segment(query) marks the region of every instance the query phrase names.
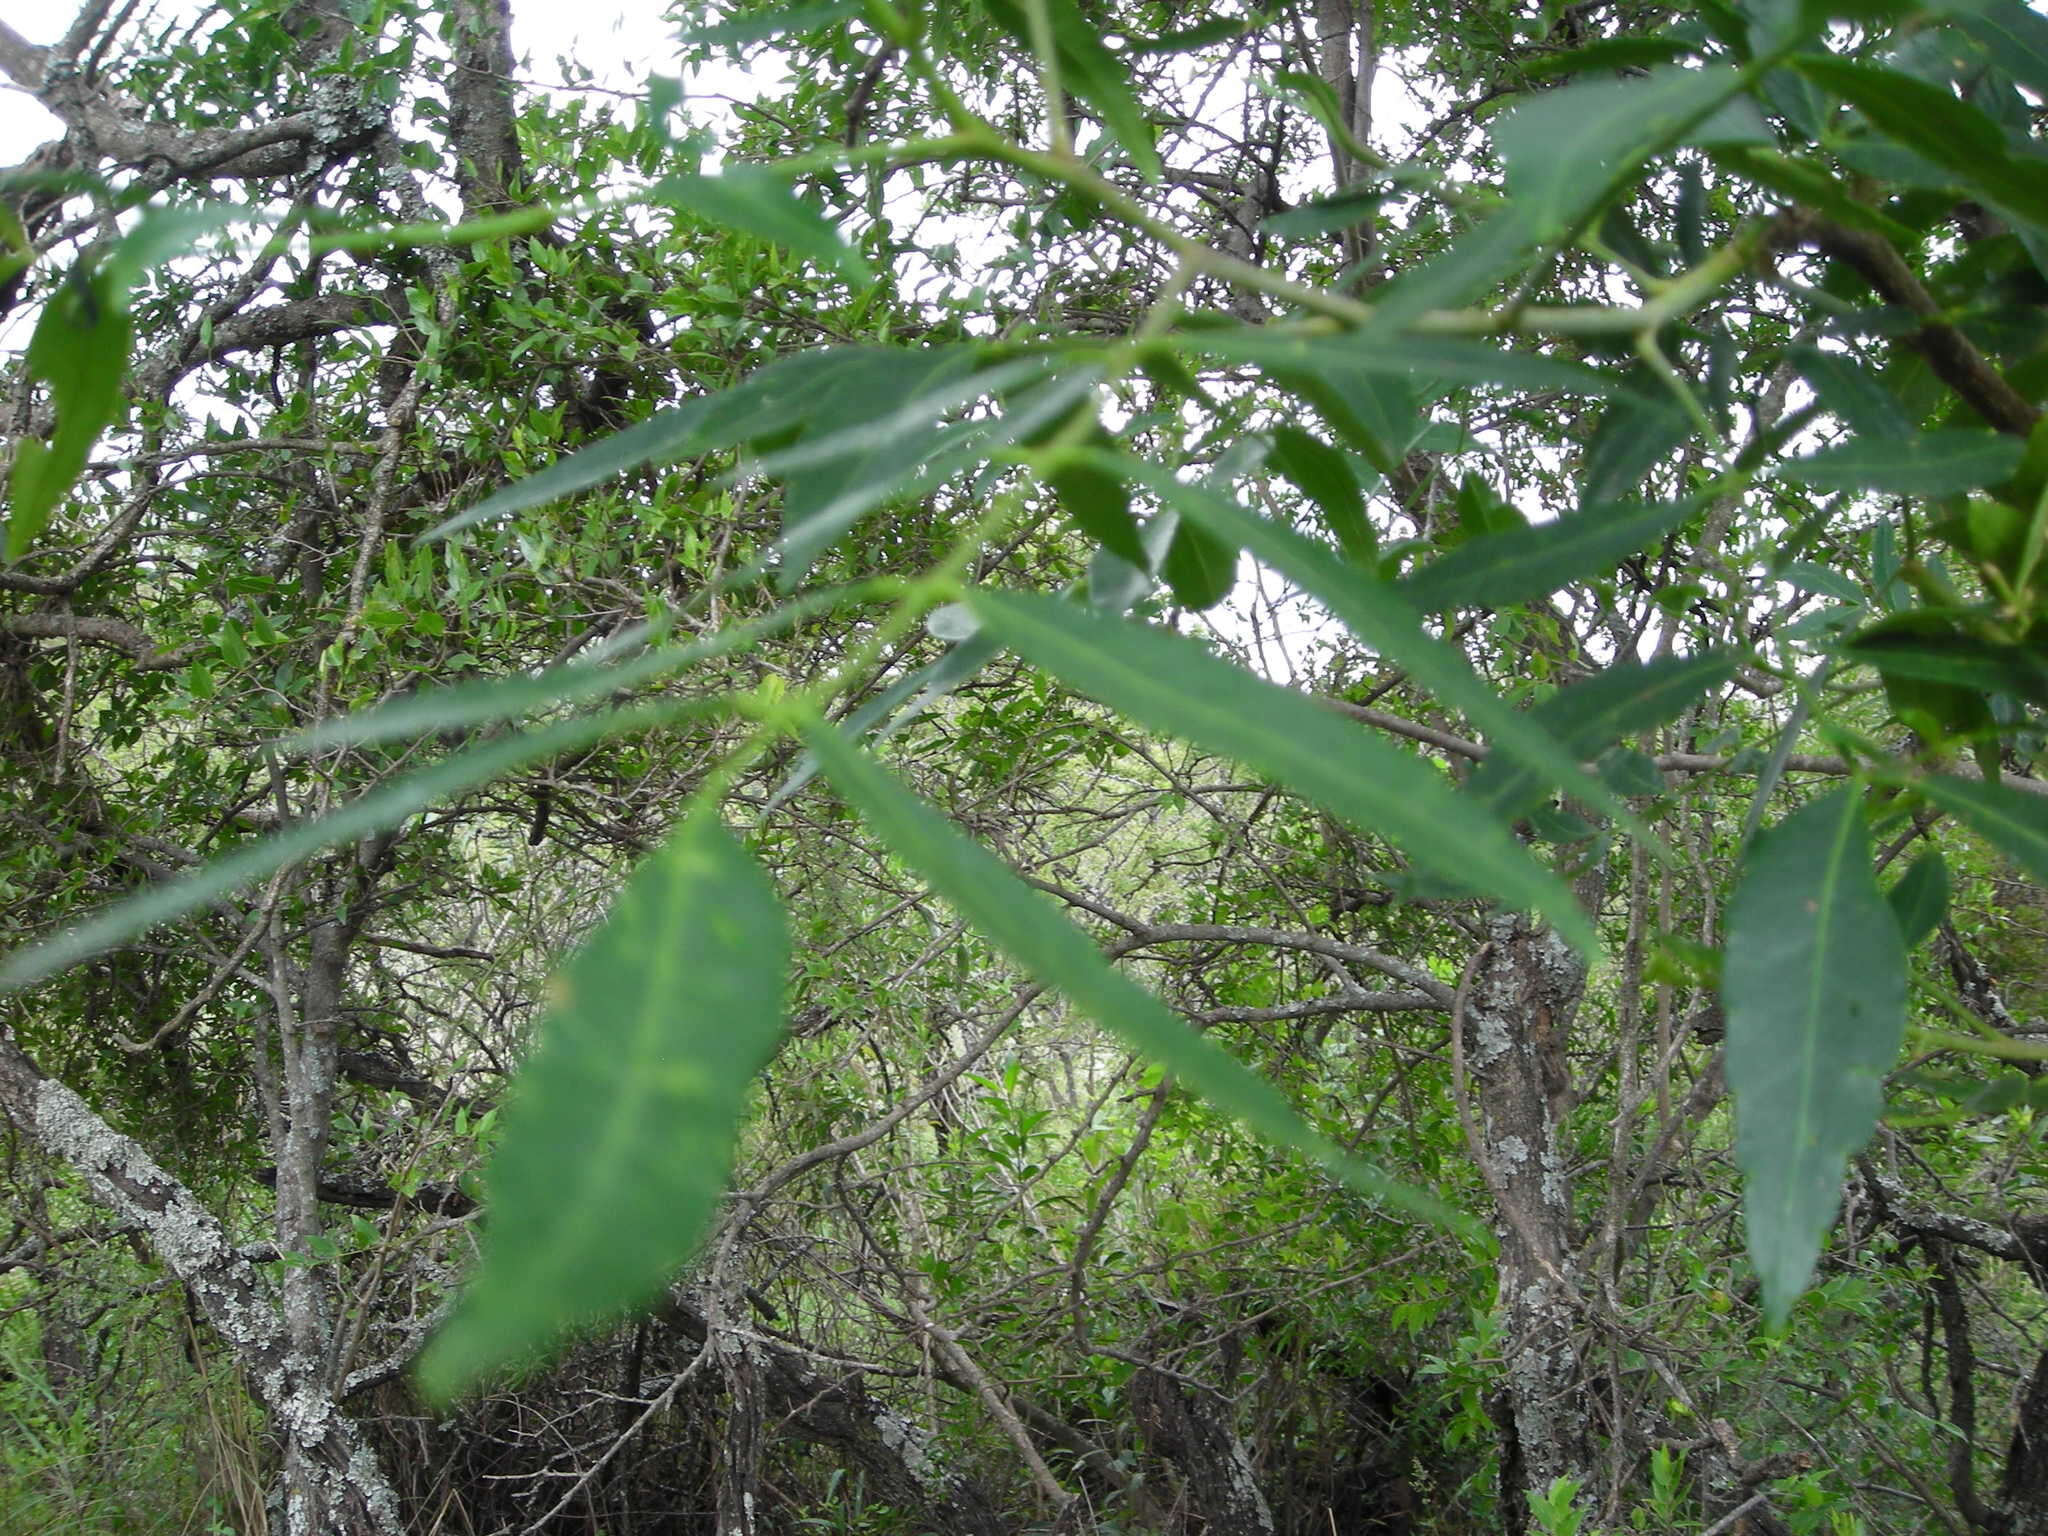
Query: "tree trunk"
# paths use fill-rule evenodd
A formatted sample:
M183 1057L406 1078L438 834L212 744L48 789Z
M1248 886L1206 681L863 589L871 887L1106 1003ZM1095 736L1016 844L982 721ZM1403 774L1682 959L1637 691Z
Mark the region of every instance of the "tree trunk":
M220 1223L134 1140L115 1130L68 1087L42 1073L18 1046L10 1029L0 1028L0 1109L44 1150L75 1168L94 1197L144 1232L154 1251L181 1281L240 1366L284 1441L288 1470L281 1530L284 1536L398 1536L402 1528L396 1499L378 1462L323 1381L323 1360L299 1348L251 1259L239 1252Z
M1582 1304L1571 1237L1571 1188L1560 1130L1571 1103L1565 1042L1584 985L1584 965L1558 936L1521 915L1496 915L1474 967L1461 1015L1462 1050L1472 1069L1477 1116L1472 1128L1478 1155L1496 1206L1498 1306L1506 1353L1506 1378L1495 1414L1502 1433L1502 1490L1505 1527L1514 1536L1526 1528L1528 1491L1545 1492L1560 1475L1590 1485L1592 1403L1576 1334Z

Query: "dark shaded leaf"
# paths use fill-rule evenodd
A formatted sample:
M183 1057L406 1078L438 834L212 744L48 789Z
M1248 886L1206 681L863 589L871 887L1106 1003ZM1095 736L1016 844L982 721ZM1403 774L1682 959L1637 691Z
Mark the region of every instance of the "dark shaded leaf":
M1937 617L1916 611L1879 622L1855 636L1844 648L1849 657L1876 666L1889 682L1895 678L1949 685L1980 694L2007 693L2048 706L2048 659L2027 648L1992 643L1953 627L1943 628Z
M1531 720L1578 759L1591 759L1622 737L1648 730L1676 718L1701 694L1724 683L1735 673L1735 658L1711 652L1697 657L1668 657L1647 663L1619 662L1595 676L1560 690L1530 711ZM1542 803L1557 782L1504 755L1488 757L1459 791L1504 820L1520 817Z
M1971 4L1955 6L1949 12L1950 21L1986 45L2001 68L2017 80L2041 92L2048 92L2048 19L2019 0L1972 0Z
M2006 787L1938 774L1922 780L1918 787L1931 802L1953 815L1991 843L2001 853L2017 862L2037 882L2048 883L2048 798Z
M1068 459L1050 471L1047 477L1061 504L1076 527L1106 549L1133 564L1143 564L1146 558L1135 519L1131 516L1129 490L1122 477L1109 472L1099 462Z
M1887 893L1887 898L1898 921L1905 947L1909 951L1918 947L1939 925L1947 911L1951 886L1947 865L1938 849L1930 849L1920 855Z
M1699 508L1695 501L1662 504L1599 507L1528 527L1514 528L1473 538L1403 579L1397 590L1418 609L1429 613L1457 607L1495 607L1542 598L1576 581L1602 575L1628 556L1648 550Z
M1822 405L1851 428L1861 439L1908 439L1917 436L1917 427L1895 397L1859 360L1845 353L1802 344L1789 349L1786 355L1814 390Z
M1605 409L1588 445L1578 493L1580 516L1633 496L1650 470L1667 458L1695 430L1691 415L1658 383L1646 388L1633 386L1617 394Z
M1238 550L1195 522L1183 521L1176 527L1158 570L1180 605L1199 611L1213 606L1228 595L1235 583Z
M1346 554L1356 562L1368 562L1377 555L1377 536L1366 515L1363 489L1347 455L1309 433L1290 425L1273 428L1269 463L1308 496L1323 514L1323 521Z

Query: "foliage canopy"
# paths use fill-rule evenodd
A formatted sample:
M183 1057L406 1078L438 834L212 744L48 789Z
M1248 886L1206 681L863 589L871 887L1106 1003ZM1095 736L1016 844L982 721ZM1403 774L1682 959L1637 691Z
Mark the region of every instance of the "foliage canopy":
M781 82L714 114L657 71L636 101L522 82L504 3L256 5L152 37L94 3L47 49L0 25L0 67L67 128L5 182L0 295L33 323L13 357L0 657L7 930L0 1100L24 1141L145 1239L268 1409L283 1453L280 1529L395 1530L427 1507L387 1478L390 1413L341 1411L371 1389L507 1402L619 1349L626 1414L552 1507L533 1473L519 1521L599 1504L612 1458L662 1413L722 1424L699 1482L720 1530L753 1531L777 1414L875 1478L842 1515L992 1531L1021 1520L1318 1530L1316 1509L1260 1491L1286 1440L1335 1442L1317 1370L1245 1428L1289 1351L1360 1350L1332 1380L1402 1382L1376 1457L1424 1481L1401 1437L1443 1436L1438 1509L1352 1508L1384 1529L1660 1528L1797 1517L1814 1451L1755 1450L1773 1350L1804 1363L1821 1318L1857 1313L1894 1376L1876 1286L1925 1299L1918 1472L1884 1514L1834 1429L1835 1529L1938 1516L1992 1532L2048 1529L2048 1356L2018 1363L2002 1462L1980 1423L1964 1248L2018 1267L1974 1289L2019 1351L2038 1313L2032 1118L2043 1045L1993 983L2028 989L2048 841L2039 708L2048 706L2048 20L2017 1L1568 6L844 0L681 16L680 67L745 61ZM858 1360L958 1394L921 1426L1017 1499L906 1452L886 1397L818 1373ZM1398 1242L1430 1255L1363 1344L1323 1292L1397 1261ZM1255 1243L1340 1277L1261 1287L1220 1256ZM1686 1232L1727 1215L1733 1162L1746 1259ZM649 1329L697 1353L651 1370Z

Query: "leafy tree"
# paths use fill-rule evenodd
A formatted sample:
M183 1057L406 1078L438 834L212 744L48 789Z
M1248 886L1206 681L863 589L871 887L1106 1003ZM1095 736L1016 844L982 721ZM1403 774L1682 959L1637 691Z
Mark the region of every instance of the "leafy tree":
M2048 21L2019 3L1460 6L827 3L682 16L684 62L754 59L786 77L714 132L660 73L637 101L524 86L507 5L301 0L157 32L95 3L48 49L0 25L0 67L67 129L5 180L0 294L34 326L13 362L0 658L8 932L0 1096L19 1143L10 1279L51 1400L118 1376L105 1318L65 1310L66 1290L138 1284L81 1244L129 1233L269 1420L278 1529L1084 1529L2048 1529L2048 1404L2033 1111L2043 1048L2022 1016L2048 849L2044 666Z

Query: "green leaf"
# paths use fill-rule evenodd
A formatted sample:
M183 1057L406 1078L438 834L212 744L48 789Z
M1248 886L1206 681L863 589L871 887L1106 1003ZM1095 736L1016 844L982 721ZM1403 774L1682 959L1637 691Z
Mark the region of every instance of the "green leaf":
M1781 477L1822 490L1865 489L1894 494L1940 498L2003 481L2015 473L2025 452L2025 444L2019 439L1984 430L1950 429L1910 436L1860 437L1779 466Z
M1304 1155L1358 1192L1470 1238L1482 1230L1471 1218L1336 1147L1306 1124L1277 1088L1165 1008L1152 994L1111 967L1093 942L1038 893L1028 888L995 856L962 835L836 730L818 723L805 729L804 739L836 787L874 832L942 898L1040 980L1056 989L1108 1032L1172 1072L1186 1086L1269 1142Z
M1855 607L1863 607L1870 601L1864 591L1854 579L1835 569L1802 560L1793 560L1775 573L1781 579L1806 592L1833 598Z
M840 728L853 739L877 746L890 740L933 706L979 674L1000 652L1000 646L979 630L979 623L963 606L960 610L976 631L953 646L937 660L891 684L843 721ZM767 802L762 814L771 813L806 786L820 770L815 756L806 750Z
M1946 88L1894 70L1830 55L1799 55L1792 65L1857 108L1881 134L1949 173L1958 184L1978 188L1998 204L2027 219L2048 223L2048 166L2035 159L2010 156L2004 131L1993 119Z
M605 1320L652 1300L708 1234L732 1166L749 1087L781 1041L789 937L775 885L721 825L715 804L702 804L628 882L604 924L552 984L549 1014L505 1110L499 1147L486 1176L489 1210L479 1271L421 1361L420 1380L429 1397L445 1400L491 1370L525 1361L568 1329Z
M879 366L887 352L874 357L877 366L849 384L850 392L820 408L798 443L755 462L752 474L784 474L783 535L774 548L780 560L779 583L786 592L867 513L892 497L917 495L981 461L1001 445L1029 438L1065 419L1091 395L1104 372L1101 363L1089 363L1046 379L1043 359L1031 359L961 378L954 363L931 354L897 353L898 369ZM997 390L1022 375L1043 380L1038 388L1015 392L1001 413L936 426L938 412ZM894 403L920 386L933 386L906 405Z
M1389 374L1453 384L1492 384L1515 389L1554 390L1598 397L1620 389L1619 379L1574 362L1501 348L1457 337L1403 335L1398 337L1274 335L1257 328L1201 334L1187 339L1188 349L1230 362L1247 363L1278 374L1341 371L1357 374Z
M1906 1000L1906 957L1900 927L1872 874L1869 839L1856 791L1845 786L1816 800L1757 838L1730 903L1722 988L1726 1025L1726 1076L1737 1110L1737 1162L1745 1181L1744 1209L1750 1255L1761 1282L1766 1318L1777 1326L1808 1282L1839 1205L1844 1168L1873 1132L1883 1107L1882 1081L1903 1044Z
M1585 773L1577 757L1530 718L1508 705L1457 649L1424 630L1418 613L1396 590L1296 533L1255 515L1212 489L1183 482L1162 466L1131 461L1126 472L1154 491L1168 508L1205 525L1295 583L1324 605L1358 640L1402 668L1417 685L1468 717L1489 739L1497 752L1536 771L1549 784L1571 786L1574 794L1628 822L1630 810Z
M1369 184L1345 188L1338 192L1265 217L1261 222L1262 229L1271 234L1288 238L1316 238L1345 231L1374 216L1387 195L1387 188Z
M810 592L759 618L738 622L685 645L654 647L619 663L593 656L531 675L523 674L420 689L364 711L332 719L277 743L286 754L308 753L332 746L374 744L511 721L542 709L592 701L683 671L696 664L743 651L825 613L859 602L861 587Z
M1743 75L1731 66L1717 65L1696 69L1664 65L1640 79L1588 82L1539 93L1490 124L1488 131L1504 161L1509 198L1545 240L1556 240L1578 226L1605 198L1611 186L1651 155L1679 144L1772 144L1773 136L1755 107L1740 95Z
M1055 43L1057 65L1063 89L1094 109L1146 182L1157 182L1163 171L1150 122L1131 87L1129 70L1103 43L1094 24L1074 0L1040 0L1047 8ZM987 0L989 14L1008 35L1035 52L1031 26L1025 10L1012 0Z
M1989 783L1936 774L1921 781L1918 787L1930 801L1959 819L2019 865L2037 882L2048 883L2048 798Z
M700 397L656 413L647 420L610 435L490 495L476 505L444 520L422 536L428 540L440 540L479 524L558 501L649 463L666 463L734 441L743 423L734 417L729 405L740 390Z
M1562 689L1530 711L1531 721L1578 759L1593 758L1621 737L1636 734L1675 719L1701 694L1724 683L1734 674L1736 659L1721 652L1691 657L1666 657L1647 663L1623 660L1590 678ZM1541 803L1558 781L1504 755L1488 757L1462 786L1461 795L1487 807L1494 816L1510 819L1522 816Z
M1849 354L1802 344L1788 349L1787 356L1814 391L1823 406L1853 430L1860 439L1912 439L1918 429L1901 404L1861 361Z
M1972 0L1969 4L1954 6L1947 19L1987 46L1998 65L2014 78L2038 91L2048 91L2048 18L2018 0Z
M1448 248L1424 264L1373 290L1373 318L1360 334L1378 343L1401 331L1432 310L1457 308L1478 300L1519 268L1543 238L1533 206L1510 203L1459 234Z
M1098 463L1067 458L1047 471L1048 481L1075 527L1106 549L1133 564L1144 564L1147 558L1130 507L1130 494L1124 479Z
M1604 38L1579 48L1530 60L1524 68L1525 75L1532 80L1555 79L1579 73L1627 69L1631 70L1670 64L1696 51L1696 45L1675 38L1654 36Z
M1947 911L1951 887L1947 865L1939 849L1929 849L1918 857L1903 876L1887 893L1887 898L1898 921L1906 951L1916 949L1939 925Z
M1617 394L1604 411L1587 447L1578 493L1580 516L1634 496L1647 474L1690 436L1695 427L1691 416L1658 381L1639 380L1637 384Z
M1663 504L1599 507L1558 518L1548 523L1487 534L1467 541L1404 579L1397 588L1405 599L1426 613L1465 607L1496 607L1544 598L1574 582L1604 574L1625 558L1650 549L1699 508L1695 501Z
M82 474L93 444L120 413L132 327L126 304L126 291L107 270L93 273L74 267L63 286L45 304L27 348L25 362L29 378L49 384L55 412L54 430L47 441L28 434L17 439L10 479L10 500L5 553L8 562L20 560L40 536L54 511Z
M1989 642L1932 612L1916 610L1883 619L1853 637L1843 649L1851 659L1876 666L1889 685L1900 679L1945 685L1981 695L2008 693L2048 706L2048 660L2031 648Z
M1460 799L1432 767L1366 733L1299 695L1217 658L1195 641L1157 629L1114 621L1044 597L976 591L967 598L988 633L1028 660L1149 729L1180 737L1246 764L1360 827L1391 839L1426 867L1459 877L1468 887L1545 916L1576 945L1591 951L1597 936L1565 884L1534 861L1499 821Z
M1300 428L1284 425L1273 428L1269 463L1308 496L1323 514L1323 521L1348 557L1362 563L1374 560L1378 551L1377 535L1367 517L1363 489L1349 456Z
M1844 224L1876 233L1898 245L1909 246L1919 240L1919 233L1859 201L1848 186L1826 168L1807 158L1787 156L1759 146L1723 146L1710 151L1709 157L1720 168L1746 178L1796 204L1811 207Z
M333 814L307 821L209 863L184 878L160 884L115 904L57 936L13 953L0 968L0 992L21 988L207 905L312 854L387 829L429 805L531 763L555 757L619 733L655 728L722 709L714 700L663 704L570 720L469 749L445 761L384 784Z
M1238 549L1195 522L1183 521L1176 527L1158 570L1180 605L1197 611L1212 607L1228 595L1235 583Z
M861 255L844 241L836 227L815 208L798 197L783 178L761 167L728 163L717 177L678 173L663 179L647 193L647 201L682 208L710 222L781 245L793 253L839 271L853 283L872 282L873 277Z
M705 26L686 30L684 42L728 46L765 40L774 37L812 32L860 17L863 11L861 0L823 0L823 3L800 4L724 20Z

